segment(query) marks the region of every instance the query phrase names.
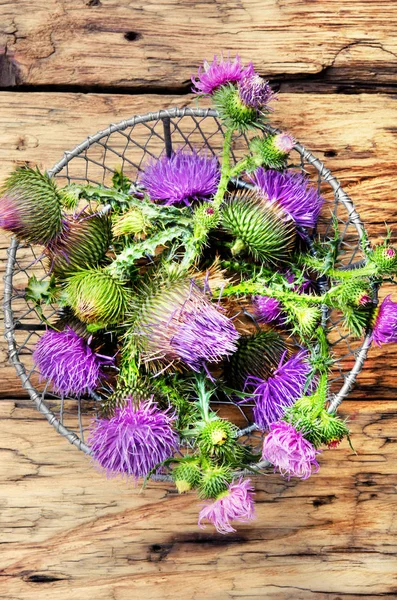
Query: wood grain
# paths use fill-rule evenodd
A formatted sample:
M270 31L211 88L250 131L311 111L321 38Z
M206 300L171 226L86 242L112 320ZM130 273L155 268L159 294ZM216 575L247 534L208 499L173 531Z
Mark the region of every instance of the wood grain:
M2 538L0 598L19 600L37 599L80 600L130 599L144 594L147 599L177 600L184 598L203 600L250 598L281 600L342 600L397 595L395 500L397 481L396 441L397 419L396 404L392 402L373 403L348 401L343 405L342 414L351 418L352 438L356 454L344 443L337 451L325 451L320 458L321 471L306 482L286 481L274 473L255 479L258 520L251 524L239 526L235 534L225 538L208 528L203 531L197 529L198 501L193 494L178 496L171 485L151 483L145 491L119 480L108 482L90 466L88 459L61 439L26 401L1 400L0 404L2 507L0 518Z
M394 197L396 160L395 155L396 129L392 125L397 122L397 102L395 97L387 94L350 96L340 95L303 94L281 93L272 119L274 123L288 129L307 147L315 152L339 178L356 203L361 216L367 226L370 237L375 241L381 241L385 234L384 220L394 227L397 219ZM0 94L0 126L2 130L2 143L0 147L0 179L4 178L14 166L26 162L48 168L61 158L63 151L71 148L97 130L130 116L165 107L193 105L195 100L190 96L150 95L134 96L99 94L30 93L4 92ZM392 369L397 363L397 355L394 345L380 349L372 349L354 392L356 397L364 399L372 397L375 384L378 397L394 398L397 390L397 385ZM0 341L0 397L23 397L25 393L12 365L8 364L5 343ZM8 236L0 233L0 271L4 271ZM383 294L393 292L390 287L384 288ZM385 356L391 367L384 369Z
M253 59L262 75L281 80L311 78L329 83L337 82L339 86L351 82L368 87L396 82L397 41L395 35L397 20L397 5L387 0L376 2L357 0L333 0L329 3L292 0L235 0L226 3L203 0L198 3L193 0L159 2L152 0L140 4L124 0L20 0L0 4L1 87L38 86L144 88L187 90L191 74L204 57L210 58L222 50L240 53L245 61Z

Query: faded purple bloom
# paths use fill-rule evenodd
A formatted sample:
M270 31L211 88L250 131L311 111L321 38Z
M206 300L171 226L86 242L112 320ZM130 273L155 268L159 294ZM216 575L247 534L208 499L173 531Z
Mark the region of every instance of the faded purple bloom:
M396 254L395 248L389 247L385 250L386 255L390 258L394 258Z
M120 474L131 476L136 479L147 476L149 472L166 459L172 457L179 447L179 439L177 433L171 426L176 416L168 410L164 411L160 410L152 398L142 402L137 407L129 397L127 403L123 408L116 408L114 416L109 419L97 419L93 424L88 441L93 459L106 471L108 476Z
M275 147L281 152L287 154L291 151L295 143L294 139L289 133L281 132L283 133L276 134L273 142Z
M198 525L203 529L206 527L201 523L205 519L211 522L219 533L224 534L235 532L235 529L231 526L231 521L247 522L255 518L255 510L253 496L254 489L249 479L240 479L231 483L227 491L220 494L215 501L204 505L199 514Z
M218 161L216 157L209 158L196 152L189 152L178 150L171 157L163 156L149 163L140 176L139 183L145 187L151 200L169 205L177 203L182 203L188 206L195 200L209 200L216 192L220 177Z
M319 465L316 459L316 455L320 452L298 431L290 424L283 421L279 421L270 425L270 431L263 442L262 460L267 460L275 467L275 471L279 469L280 473L288 479L293 476L303 479L309 478L312 473L316 473L319 469Z
M203 66L199 68L197 76L191 78L193 85L192 92L202 95L206 94L211 95L221 86L230 83L235 83L241 80L243 73L253 73L253 66L251 62L245 69L241 63L239 55L232 61L229 56L226 60L222 55L219 60L215 55L213 61L210 65L207 61L204 61Z
M249 376L246 380L244 391L252 391L255 401L255 405L253 410L255 423L262 429L268 429L271 424L281 419L286 408L292 405L298 398L302 396L307 378L310 371L310 366L307 360L307 352L303 350L284 362L285 358L285 352L278 367L270 377L266 380L253 376Z
M380 306L375 310L373 322L373 329L372 333L373 341L379 346L386 343L397 343L397 304L391 300L391 294L385 297Z
M271 109L267 106L270 101L274 99L275 94L271 88L268 81L266 81L253 71L243 73L243 75L239 83L238 88L239 96L240 100L246 107L261 110L269 111Z
M194 282L183 281L161 291L148 300L147 306L140 317L140 329L139 333L143 338L143 348L142 356L145 361L165 361L169 363L182 361L197 371L207 362L217 362L236 351L236 343L239 335L230 319L223 314L208 300L206 295Z
M113 358L100 355L94 352L86 341L74 332L69 326L62 331L47 330L37 343L33 355L34 362L38 367L42 378L52 383L54 391L62 396L71 395L80 396L84 394L88 394L96 389L104 375L103 370L103 365L113 363Z
M265 197L272 203L276 203L280 206L295 220L296 224L303 227L312 228L316 225L321 209L323 203L323 199L315 187L311 186L307 178L300 173L296 173L288 171L284 172L280 172L275 170L269 170L265 171L262 167L255 171L252 179L253 183L259 188Z
M23 223L20 212L17 204L13 199L6 195L5 195L0 198L0 227L8 231L17 233L21 229L23 228Z
M266 296L254 296L252 300L255 311L255 316L258 322L267 324L269 323L273 323L276 325L281 325L285 323L285 318L283 318L282 308L281 303L277 299Z

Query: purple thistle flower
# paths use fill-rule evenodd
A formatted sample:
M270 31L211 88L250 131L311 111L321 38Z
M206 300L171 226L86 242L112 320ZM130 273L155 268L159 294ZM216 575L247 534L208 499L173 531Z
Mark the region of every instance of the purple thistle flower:
M16 202L6 194L0 198L0 227L7 231L14 232L19 232L19 230L23 228L23 223L20 212L18 209L18 206Z
M199 513L198 526L203 529L206 527L201 523L205 519L211 522L219 533L224 534L235 532L235 529L231 526L231 521L247 522L255 518L255 512L253 496L254 489L249 479L241 478L233 481L226 492L222 492L213 502L205 504Z
M200 155L196 152L187 152L179 149L171 157L163 156L149 163L140 176L139 183L145 187L151 200L169 205L177 203L182 203L188 206L195 200L209 200L216 192L220 177L218 161L216 157L210 158Z
M204 61L203 66L199 67L197 76L192 76L191 79L193 86L192 91L197 94L204 95L212 95L220 86L230 83L235 83L241 80L243 73L253 73L253 66L251 62L245 69L241 63L240 58L237 54L236 58L232 61L229 56L226 60L222 55L219 60L215 55L213 61L210 65L207 61Z
M253 376L249 376L246 380L244 391L252 390L255 401L255 405L253 411L255 423L262 429L268 429L270 425L283 417L285 409L293 404L295 400L302 396L307 378L310 371L310 366L307 360L307 352L303 350L284 362L285 358L285 352L278 367L270 377L266 380Z
M255 311L255 316L258 322L267 324L269 323L273 323L276 325L283 325L285 322L285 318L283 318L282 308L281 304L277 299L266 296L253 296L252 300Z
M163 289L157 294L149 298L146 306L140 318L140 328L139 334L143 336L143 350L142 354L145 361L183 361L193 369L197 371L207 362L219 362L222 358L235 352L237 339L239 335L230 319L220 312L207 298L201 289L191 281L183 281L169 288Z
M389 294L384 299L379 307L374 311L372 337L374 342L379 346L388 343L397 343L397 304L391 300L391 295Z
M152 398L140 403L138 407L134 405L132 398L128 398L127 404L123 407L116 408L114 416L109 419L97 419L93 424L88 441L93 459L106 471L108 476L113 476L120 474L131 476L136 479L147 476L150 471L160 463L173 456L179 447L179 438L172 426L175 416L169 409L165 411L160 410Z
M278 468L281 474L289 479L293 476L303 479L309 478L313 471L315 474L319 469L319 465L316 459L316 455L320 452L298 431L290 424L283 421L279 421L270 425L270 431L263 442L262 460L266 460L275 466L275 472Z
M295 144L295 139L289 134L285 132L280 133L275 135L273 143L276 148L281 152L287 154L292 150Z
M245 72L241 78L238 85L238 89L240 101L247 107L258 110L267 111L272 110L266 105L275 98L275 94L271 88L268 81L266 81L252 70L249 72Z
M38 368L43 379L51 382L54 391L62 396L73 395L80 396L84 394L89 394L96 389L104 376L103 365L113 363L113 358L100 355L94 352L86 341L67 326L63 331L47 330L37 343L33 355L34 361Z
M271 170L266 171L262 168L258 168L254 174L252 181L261 191L265 197L272 203L276 203L280 206L295 220L296 224L303 227L312 228L316 225L321 209L323 203L323 199L316 189L310 185L308 179L300 173L289 172L282 172Z

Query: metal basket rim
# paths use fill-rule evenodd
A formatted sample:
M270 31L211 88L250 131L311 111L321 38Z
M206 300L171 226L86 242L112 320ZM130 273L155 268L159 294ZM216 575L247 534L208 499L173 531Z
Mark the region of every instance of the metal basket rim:
M80 450L89 455L91 448L75 433L62 424L56 416L47 406L43 400L43 395L38 392L31 383L27 374L25 367L19 358L14 331L14 318L11 304L13 276L16 254L19 244L16 238L12 238L8 251L8 256L4 280L4 296L3 300L5 331L5 336L8 346L9 358L36 408L59 433ZM150 112L143 115L137 115L109 126L93 135L89 135L83 142L77 145L70 151L65 151L62 159L46 172L51 178L63 169L67 163L104 137L141 123L168 118L191 116L196 117L219 117L218 113L215 109L185 108L176 107L171 109L162 109L156 112ZM322 179L332 187L335 197L345 206L351 223L355 226L361 242L365 237L365 229L351 199L343 190L340 182L322 162L297 141L293 147L306 162L315 167ZM334 395L330 403L329 412L333 412L350 392L366 358L372 339L371 330L367 330L353 366L338 393ZM270 133L276 133L280 130L266 124L265 129ZM253 430L251 425L245 429ZM268 465L260 464L262 468Z

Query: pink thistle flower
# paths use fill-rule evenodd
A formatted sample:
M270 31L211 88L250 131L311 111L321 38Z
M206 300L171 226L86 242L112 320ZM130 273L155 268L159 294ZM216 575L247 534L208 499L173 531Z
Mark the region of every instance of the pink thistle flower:
M199 513L198 526L203 529L206 527L201 523L205 519L211 522L219 533L224 534L235 532L235 529L231 526L231 521L247 522L255 518L255 512L253 496L254 489L249 478L244 480L242 477L237 481L234 480L229 486L228 490L218 495L214 502L206 503Z
M38 341L33 354L34 361L38 368L43 379L51 382L54 391L62 396L73 395L80 396L84 394L89 394L97 388L104 375L103 368L104 364L113 364L113 358L97 354L91 348L88 342L67 326L63 331L56 331L48 329Z
M281 132L283 133L276 134L273 142L275 147L281 152L286 154L290 153L293 148L295 144L295 139L289 134L285 132Z
M117 407L114 416L109 419L98 419L93 422L92 429L88 439L92 456L99 466L106 470L108 476L114 476L120 474L130 476L136 479L147 476L152 469L168 458L172 457L179 447L179 440L178 435L172 426L175 416L170 410L163 411L159 409L153 398L142 402L138 406L134 404L132 398L128 398L127 404L123 407Z
M375 310L373 320L373 332L372 330L373 341L379 346L388 343L397 343L397 304L391 300L391 294L385 297L380 306Z
M275 94L271 88L268 81L266 81L253 71L243 73L242 77L238 85L239 98L244 106L258 110L269 111L268 103L275 98Z
M251 62L245 69L240 61L240 57L236 54L236 58L232 61L229 56L226 60L222 55L219 60L215 55L213 61L210 65L207 61L204 61L203 66L199 68L197 76L191 78L193 85L192 91L197 94L204 95L211 95L220 87L226 84L240 81L244 73L248 74L253 72L253 66Z
M281 325L285 322L285 318L283 318L282 306L279 300L271 297L265 296L254 296L252 299L255 312L255 316L258 322L267 324L272 323L277 325Z
M279 421L270 425L270 431L263 442L262 460L266 460L274 465L275 471L279 469L280 473L288 479L293 476L303 479L309 478L313 471L315 474L319 469L319 465L316 459L316 455L320 452L298 431L290 424L283 421Z

